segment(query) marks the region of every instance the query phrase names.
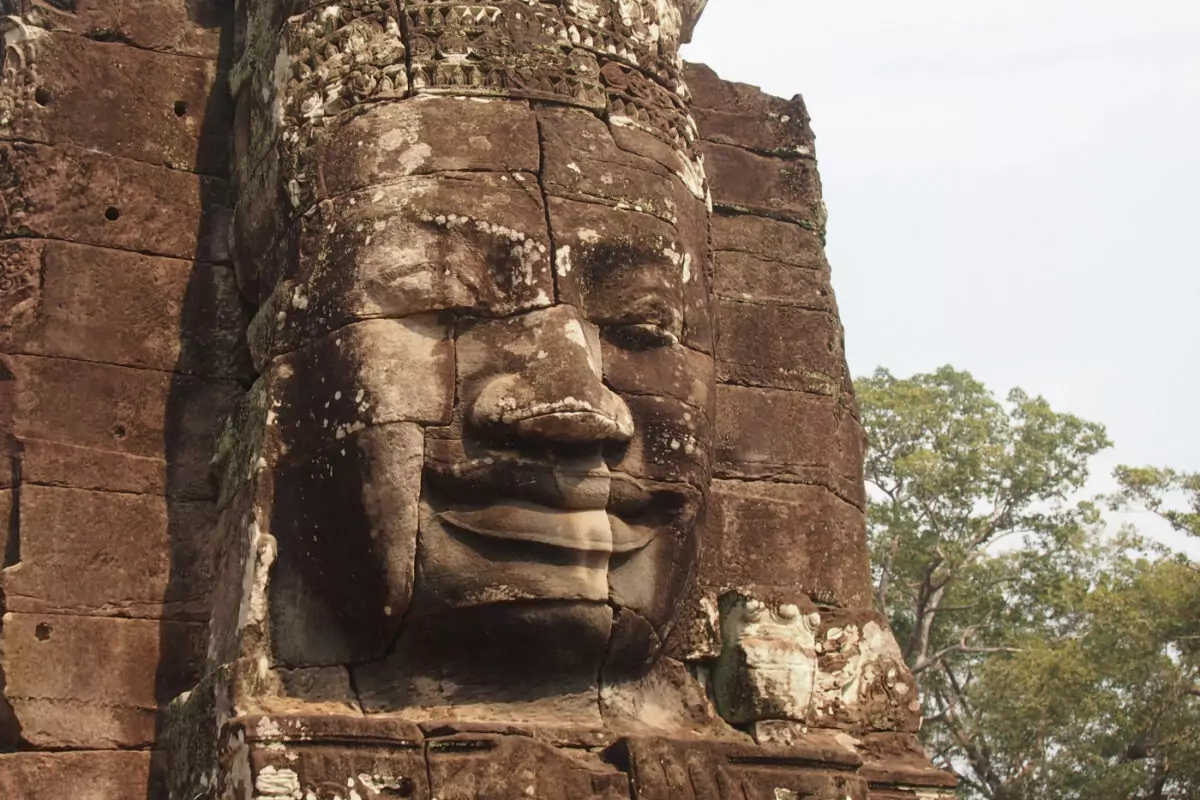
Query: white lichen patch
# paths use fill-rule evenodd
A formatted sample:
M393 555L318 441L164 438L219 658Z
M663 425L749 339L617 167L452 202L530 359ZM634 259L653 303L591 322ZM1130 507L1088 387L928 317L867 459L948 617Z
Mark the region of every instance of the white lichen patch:
M557 274L561 277L565 277L572 271L571 252L571 248L568 244L557 249L555 255L555 266Z
M589 351L590 352L589 342L582 325L578 320L569 320L564 325L564 330L567 340Z
M301 788L299 777L295 771L285 768L281 769L268 765L261 769L255 779L255 792L262 797L301 797Z
M257 520L251 520L247 532L249 540L249 556L246 561L243 577L243 589L237 628L239 633L250 626L261 627L265 624L268 612L268 592L270 572L277 555L277 543L272 535L262 530Z
M692 195L698 199L706 200L708 196L708 182L702 156L698 154L694 157L683 151L678 151L677 155L682 168L676 173Z
M309 300L308 296L305 292L305 287L301 285L295 287L291 299L291 303L294 308L302 311L307 309L309 305Z
M282 731L277 723L270 717L264 715L259 721L255 729L256 736L263 740L276 739L283 737Z

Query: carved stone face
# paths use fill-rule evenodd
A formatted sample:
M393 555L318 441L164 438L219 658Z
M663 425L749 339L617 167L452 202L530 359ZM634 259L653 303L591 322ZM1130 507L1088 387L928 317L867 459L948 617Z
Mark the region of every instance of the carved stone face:
M591 207L572 232L588 241L579 247L562 246L556 254L557 294L567 302L500 319L463 314L456 329L457 403L455 425L427 437L414 615L493 607L487 624L520 623L527 610L542 604L575 606L557 631L555 625L541 632L546 647L576 648L575 637L605 649L616 614L639 620L638 635L621 644L643 662L654 656L694 559L696 526L703 510L712 448L704 402L707 395L705 357L682 346L684 251L670 227L632 211ZM681 385L674 398L663 386Z
M281 36L248 45L263 63L242 95L249 98L237 217L239 268L263 296L248 339L262 377L256 396L263 432L253 463L225 483L229 498L247 484L267 594L261 650L287 669L350 668L367 711L412 707L422 680L436 679L440 700L458 701L447 685L475 684L480 697L507 681L500 660L523 670L532 647L556 653L535 660L549 682L638 672L654 662L669 632L696 560L711 475L714 390L705 180L692 148L695 130L678 93L676 46L686 15L671 2L566 3L536 25L517 4L478 15L446 14L442 3L393 4L358 0L288 18ZM395 71L397 37L407 37L408 65ZM214 664L236 656L217 643ZM278 152L253 149L275 138Z
M654 661L692 570L711 471L712 358L704 352L709 300L704 268L707 229L704 203L677 177L637 162L647 211L549 196L549 208L531 172L450 172L392 177L425 156L419 146L386 149L388 131L412 118L410 107L382 106L360 117L346 139L374 132L373 146L351 149L327 181L340 193L303 222L291 276L278 284L251 331L268 396L268 461L272 468L270 532L278 546L271 579L271 645L277 660L296 667L385 661L392 665L422 653L417 673L480 660L492 665L507 652L519 661L535 644L572 654L553 671L595 676L606 657L634 671ZM534 110L497 100L485 103L447 98L421 101L417 114L441 119L473 113L479 125L524 131L536 149ZM589 112L546 119L544 128L580 129L616 150L607 126ZM588 181L609 186L632 167L590 163ZM462 641L486 633L491 643L481 652ZM384 708L409 702L402 698L379 701ZM433 641L451 629L456 643Z

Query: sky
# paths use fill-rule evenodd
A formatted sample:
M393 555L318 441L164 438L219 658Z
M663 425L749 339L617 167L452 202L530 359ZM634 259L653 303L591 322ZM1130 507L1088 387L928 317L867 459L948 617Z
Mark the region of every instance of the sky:
M901 377L949 364L969 371L1000 394L1016 385L1047 398L1054 408L1105 424L1116 447L1094 461L1095 491L1112 487L1104 477L1117 463L1150 464L1200 472L1200 44L1200 1L1182 0L711 0L684 58L709 64L725 79L751 83L779 96L804 95L813 123L829 214L828 248L853 374L864 375L882 365ZM1200 557L1200 543L1175 537L1142 514L1125 518Z

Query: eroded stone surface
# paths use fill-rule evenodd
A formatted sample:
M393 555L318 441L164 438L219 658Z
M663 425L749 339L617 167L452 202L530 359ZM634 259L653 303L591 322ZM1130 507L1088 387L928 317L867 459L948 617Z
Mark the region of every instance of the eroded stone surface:
M9 45L10 55L19 50L26 70L6 69L4 99L0 101L0 136L51 145L72 145L109 155L189 171L224 170L229 144L230 109L222 94L213 91L218 69L214 61L122 47L119 59L110 51L121 46L63 32L41 32L36 28L26 28L26 41ZM22 29L10 21L6 43L20 37ZM143 94L148 101L130 105L125 98Z
M35 144L7 143L0 145L0 175L5 211L0 227L3 237L24 236L45 237L190 260L194 258L216 262L228 261L226 200L227 188L219 179L199 176L65 145L53 148Z
M627 776L598 758L584 753L573 754L518 736L494 737L463 734L456 736L431 740L427 745L432 794L447 800L472 800L487 798L502 800L520 800L526 797L567 797L591 800L626 800L630 796Z
M804 101L773 98L678 60L704 0L508 1L476 8L435 0L220 4L179 0L35 2L4 3L5 67L0 84L0 415L4 428L0 497L4 549L0 748L162 747L161 704L190 685L170 709L172 791L176 797L317 797L866 798L868 780L884 798L943 787L910 748L920 705L891 635L869 606L862 520L862 438L823 246L824 212ZM98 754L94 762L61 760L70 793L91 773L96 798L162 795L144 760L127 765L134 790ZM39 797L49 761L0 762L0 787Z
M763 600L800 592L821 603L843 607L869 607L871 583L862 512L821 485L721 480L714 482L700 576L700 582L722 591L738 588L751 590Z
M723 746L712 744L699 749L689 740L631 739L625 746L635 795L640 800L702 800L706 798L734 798L738 800L785 800L789 798L811 798L817 800L868 800L868 784L854 772L862 761L854 754L822 740L805 746L757 748L735 744Z
M102 0L72 0L71 4L39 2L35 0L17 0L16 4L30 24L46 29L68 31L99 41L126 43L136 48L178 53L213 59L217 58L222 28L230 24L230 10L217 0L125 0L116 4Z
M2 576L8 610L18 612L152 618L163 616L207 622L214 555L208 535L216 516L209 502L173 502L157 496L26 485L20 493L20 563L7 568ZM109 539L98 543L95 530L109 531Z
M840 497L861 508L865 507L865 490L862 483L862 463L865 439L857 419L834 398L818 394L724 385L718 388L718 473L719 477L770 479L827 486Z
M804 100L798 95L788 100L767 95L755 86L721 80L712 69L700 64L688 64L684 74L694 96L693 109L700 136L708 141L740 147L751 151L788 158L814 157L814 138ZM755 124L747 124L747 119L753 119Z
M226 267L135 254L118 250L31 239L4 242L1 257L15 275L27 276L31 290L21 307L11 306L10 327L0 334L7 351L230 379L244 378L249 366L245 358L244 330L247 320L239 307L233 271Z
M920 705L916 698L915 683L904 667L902 655L889 629L873 612L820 610L810 602L770 604L736 593L729 593L720 599L722 650L713 670L713 686L718 709L726 719L744 724L764 720L789 720L818 728L839 728L856 732L897 730L914 733L919 723Z
M58 800L67 791L80 800L110 800L158 795L163 796L165 788L152 769L153 755L147 751L136 752L108 750L73 752L25 752L0 754L0 792L3 796L28 800Z
M159 695L171 696L194 683L199 673L204 627L193 623L162 623L156 620L103 618L68 615L8 614L4 616L2 636L5 662L5 695L15 714L22 738L36 747L56 749L106 749L149 746L154 741ZM98 669L95 659L97 653L105 654L106 668ZM159 684L159 668L170 679Z

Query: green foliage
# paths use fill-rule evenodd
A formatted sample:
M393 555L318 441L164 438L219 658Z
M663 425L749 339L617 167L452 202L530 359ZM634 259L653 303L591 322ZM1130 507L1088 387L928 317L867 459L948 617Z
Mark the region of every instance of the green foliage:
M948 368L899 380L883 369L856 384L871 447L865 468L872 496L869 529L878 604L888 615L922 692L926 719L921 736L937 761L961 775L963 797L1003 800L1074 798L1082 800L1179 799L1200 797L1200 594L1197 565L1152 546L1129 530L1108 537L1097 504L1075 500L1088 478L1088 461L1109 445L1103 426L1052 409L1045 400L1014 389L1002 402L968 373ZM1106 500L1114 507L1135 503L1162 515L1177 528L1195 534L1200 506L1200 477L1167 470L1121 468L1116 474L1122 490ZM1167 510L1179 496L1190 511Z
M1147 467L1136 468L1124 466L1117 468L1114 474L1121 489L1107 499L1114 508L1139 505L1162 516L1177 530L1200 538L1200 473L1183 473L1170 469ZM1167 507L1172 495L1178 496L1187 506L1188 510L1171 509Z

